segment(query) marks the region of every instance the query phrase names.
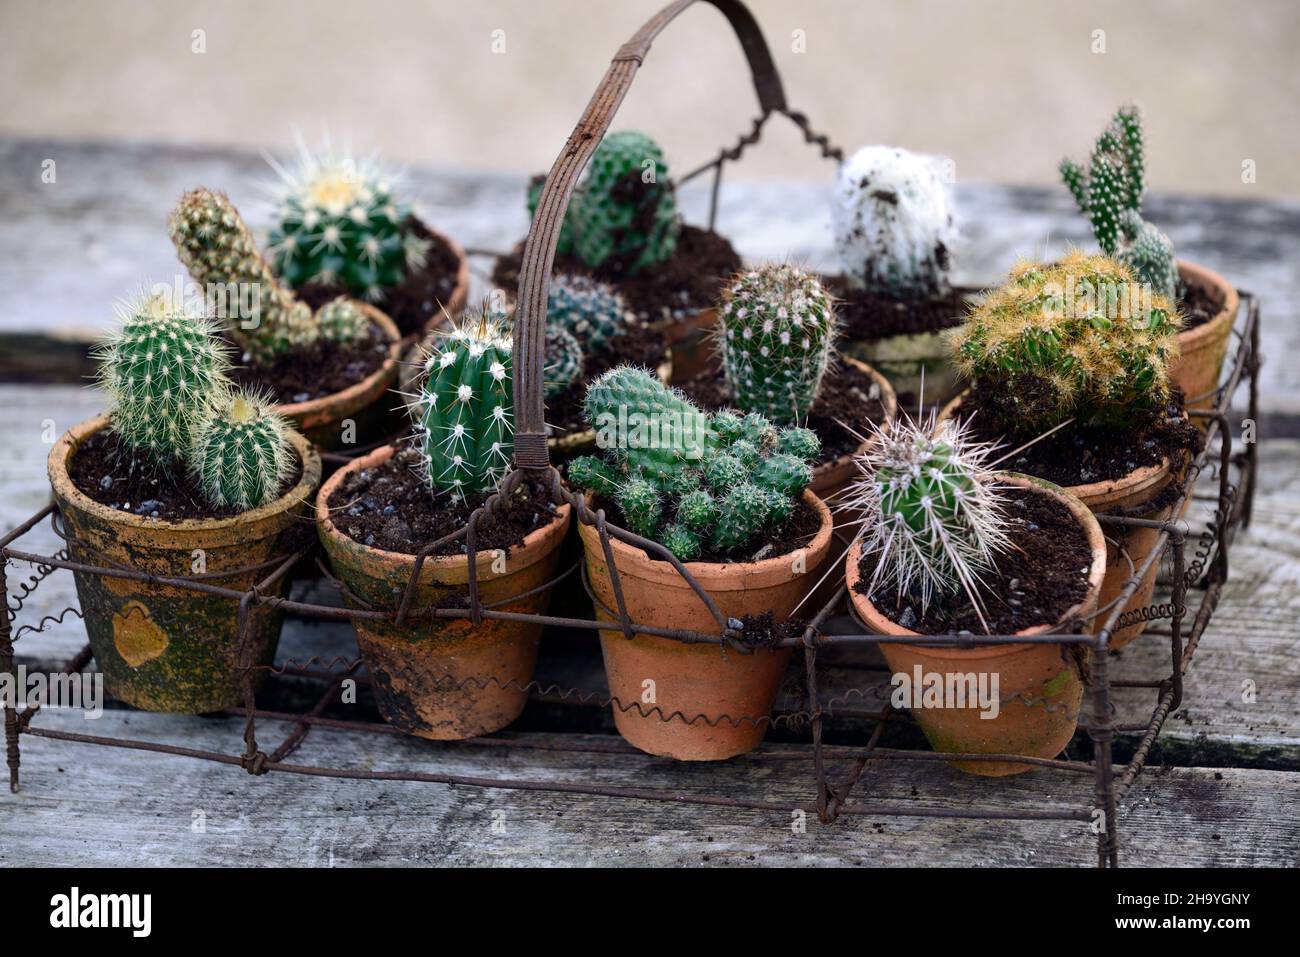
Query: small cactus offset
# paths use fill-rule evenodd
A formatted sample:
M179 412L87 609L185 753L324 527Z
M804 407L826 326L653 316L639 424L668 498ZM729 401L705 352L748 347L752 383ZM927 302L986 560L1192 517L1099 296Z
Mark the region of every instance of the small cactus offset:
M418 446L422 453L429 486L458 499L494 489L507 470L513 450L513 399L511 331L504 315L486 304L463 315L457 324L433 339L421 390L410 405Z
M315 314L315 320L319 328L319 334L325 339L336 342L347 342L359 340L367 331L371 320L356 301L344 296L340 296L322 305Z
M1010 547L1005 497L986 465L993 447L973 441L962 426L947 420L936 429L933 416L921 425L903 416L874 427L870 442L856 460L858 474L839 508L860 516L860 536L864 557L875 565L868 585L869 593L890 586L917 603L922 616L932 603L965 594L983 621L982 589L983 576L993 568L996 558Z
M1071 419L1081 425L1111 425L1131 422L1136 414L1159 412L1170 396L1169 366L1178 356L1177 333L1181 322L1171 301L1137 282L1128 267L1114 260L1073 251L1054 266L1022 262L1014 268L1006 285L990 292L972 310L951 341L955 361L965 376L984 386L991 401L986 411L1013 434L1035 434Z
M357 159L347 153L337 155L328 146L317 154L301 146L297 167L291 170L275 164L283 182L268 243L277 272L294 289L313 283L338 286L352 294L374 302L388 290L400 284L409 271L423 267L430 242L408 228L413 209L392 186L393 176L373 159Z
M1149 283L1156 293L1176 302L1181 292L1181 280L1178 274L1173 246L1168 237L1142 219L1141 207L1145 184L1145 156L1141 116L1135 105L1120 108L1097 140L1087 168L1068 158L1062 160L1059 168L1063 181L1075 199L1080 211L1088 216L1102 252L1127 264L1140 281Z
M718 337L724 370L733 396L740 407L782 424L808 416L831 358L835 335L835 316L830 299L815 276L790 265L769 265L740 274L728 289L718 310Z
M582 371L584 359L582 348L576 338L566 329L556 324L548 323L546 331L545 345L544 392L547 398L554 398L562 393L578 379Z
M274 500L292 468L292 451L287 438L288 425L265 398L243 391L228 391L213 399L206 410L190 454L191 467L209 501L218 506L248 511Z
M126 445L161 467L185 459L198 432L207 397L226 388L229 359L211 319L201 311L175 308L166 295L152 294L122 308L120 326L95 353L99 363L98 381L110 397L112 427Z
M622 294L606 283L583 276L562 274L552 277L548 293L547 321L561 326L571 333L586 350L594 353L602 349L613 337L623 334L634 321L632 312Z
M832 220L837 251L849 283L867 294L896 301L912 301L942 297L950 291L950 256L955 236L950 160L886 146L867 146L843 162L835 185Z

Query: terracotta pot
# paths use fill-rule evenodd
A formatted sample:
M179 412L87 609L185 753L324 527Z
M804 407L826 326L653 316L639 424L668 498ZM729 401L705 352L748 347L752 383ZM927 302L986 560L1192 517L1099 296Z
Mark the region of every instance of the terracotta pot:
M691 317L673 322L666 323L664 327L673 356L672 383L688 382L711 366L714 349L712 339L716 325L716 309L712 306L699 310Z
M761 743L792 649L757 649L749 654L711 644L691 644L637 632L630 641L621 630L601 630L600 636L616 725L621 735L640 750L681 760L721 760L750 751ZM831 545L831 513L820 499L806 490L802 500L819 514L822 526L807 547L787 555L744 564L688 563L687 568L728 618L771 612L778 621L788 617L814 583L813 571L822 565ZM611 538L614 558L631 618L642 625L717 633L717 624L699 598L668 562L653 560L642 550ZM580 524L589 581L599 601L596 611L598 621L616 620L601 604L612 611L617 607L607 564L595 528ZM670 721L662 717L681 713Z
M1070 646L1050 644L1005 644L968 648L882 643L880 648L892 672L913 677L918 666L922 674L997 675L999 708L996 718L983 718L978 707L917 708L912 712L935 751L964 754L1011 754L1054 759L1075 734L1084 686ZM1013 473L1001 473L1002 481L1048 495L1068 507L1086 533L1092 553L1088 594L1057 621L1021 630L1018 636L1056 632L1071 620L1094 612L1106 567L1106 546L1099 523L1083 503L1051 483ZM861 542L855 542L847 557L846 580L854 611L871 632L881 635L918 636L917 632L899 627L856 589L860 581ZM1003 776L1033 769L1033 764L1000 761L952 761L953 767L980 776Z
M447 316L456 317L466 308L470 287L470 270L468 258L461 246L449 236L422 222L425 228L448 246L457 257L458 263L455 286L447 302L443 304L443 310L429 319L423 331L410 334L405 338L407 342L415 341L444 324Z
M1216 388L1229 343L1238 308L1239 298L1236 289L1220 275L1200 265L1179 260L1178 266L1183 282L1208 289L1221 308L1214 318L1198 327L1181 333L1177 337L1180 356L1170 370L1173 379L1187 397L1189 409L1204 410L1214 406L1213 396L1195 399ZM1198 423L1204 428L1208 423L1198 419Z
M406 733L437 740L458 740L487 734L505 727L524 710L543 626L524 622L485 620L476 628L469 620L428 618L397 625L354 617L358 646L372 680L379 709L386 721ZM331 520L330 497L349 474L385 463L395 452L395 446L384 446L348 464L327 480L316 502L317 530L333 569L352 593L375 608L395 610L414 567L415 556L368 547L340 531ZM549 588L511 602L510 598L530 591L553 578L572 507L564 504L550 523L532 532L506 556L504 572L493 567L498 555L481 551L477 557L478 595L484 605L501 604L495 610L533 614L545 613L551 593ZM464 598L470 568L465 555L426 559L411 607L416 610Z
M843 455L832 461L815 467L810 488L819 498L826 500L838 493L846 486L854 475L855 468L854 457L865 448L865 441L854 453ZM897 413L897 396L890 381L875 368L856 358L843 354L838 357L840 361L869 376L880 389L880 400L885 409L887 419L893 419Z
M1154 500L1174 478L1170 462L1167 458L1159 464L1140 468L1120 479L1065 487L1066 491L1075 496L1098 515L1119 509L1132 510ZM1136 568L1142 564L1155 546L1160 533L1153 529L1130 527L1126 529L1116 526L1106 528L1107 556L1106 575L1101 587L1099 606L1103 608L1119 594ZM1160 563L1155 561L1124 608L1125 613L1150 604ZM1110 648L1118 650L1145 631L1146 622L1138 622L1113 632L1109 644ZM955 415L967 393L963 393L945 406L938 419L942 421ZM1165 521L1172 516L1172 507L1144 513L1140 517ZM1093 624L1093 632L1099 631L1109 612L1103 612Z
M344 421L350 419L355 425L350 446L361 447L383 439L391 434L391 409L398 401L388 393L397 381L400 335L396 326L388 316L374 307L364 303L358 303L368 316L380 326L390 343L388 356L382 365L365 378L346 389L305 402L278 405L276 410L292 420L309 441L322 450L333 451L344 447Z
M181 587L73 572L91 647L109 695L144 710L194 714L222 710L244 702L236 601L204 594ZM100 416L73 427L54 445L47 463L53 494L74 543L68 547L72 560L96 566L118 565L164 577L192 577L201 551L205 583L242 591L271 574L275 567L236 572L284 556L287 533L302 517L322 475L320 457L301 435L289 433L302 465L302 476L294 488L272 503L232 517L171 522L137 516L96 502L74 485L67 470L80 442L108 427L108 417ZM283 614L265 605L252 605L249 660L254 665L270 665L279 637ZM283 596L290 576L284 575L272 591ZM254 672L259 685L266 671Z

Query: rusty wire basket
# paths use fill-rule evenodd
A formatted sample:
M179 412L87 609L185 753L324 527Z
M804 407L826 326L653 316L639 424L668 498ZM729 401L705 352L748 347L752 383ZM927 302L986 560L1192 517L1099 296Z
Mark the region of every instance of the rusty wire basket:
M371 619L399 622L435 618L522 620L559 628L646 634L745 652L744 638L682 564L662 546L616 527L565 486L549 463L543 414L543 343L546 295L560 224L575 182L603 135L656 35L695 0L678 0L652 19L621 49L547 177L525 247L515 328L517 423L514 469L464 529L424 548L396 608L347 608L274 597L277 585L300 560L314 557L326 578L342 589L314 545L259 565L266 577L245 592L219 587L210 579L241 570L211 571L191 578L161 578L112 564L93 565L68 559L71 549L49 556L22 551L15 543L46 519L69 546L75 545L52 502L0 539L0 585L5 584L10 562L31 563L36 571L20 583L0 627L0 670L13 671L15 642L81 612L72 607L34 623L16 624L25 601L45 579L59 570L173 586L239 605L245 705L228 713L244 718L243 751L237 754L43 728L34 722L40 706L4 710L7 763L11 789L18 790L21 735L189 757L237 766L256 776L269 772L567 793L790 813L790 805L729 795L603 785L585 780L522 780L443 773L320 766L287 761L313 728L392 733L389 725L324 717L343 680L356 678L361 659L255 666L247 650L248 612L255 605L271 605L292 616L318 620ZM1155 528L1158 545L1134 571L1117 599L1096 614L1102 621L1095 634L1048 634L1032 640L1087 649L1091 666L1082 725L1093 747L1090 761L1003 754L955 754L881 747L887 723L906 719L887 702L877 709L859 707L874 689L849 689L827 700L818 695L818 653L835 646L863 647L889 640L876 635L828 633L825 625L846 602L843 585L798 636L781 639L778 646L803 650L802 706L774 716L667 714L597 692L530 683L522 688L536 699L637 711L664 721L752 722L798 729L809 746L760 751L745 760L775 761L788 769L810 764L808 811L827 824L844 815L1070 820L1093 827L1099 866L1118 865L1117 804L1137 779L1166 720L1181 702L1184 675L1208 625L1227 576L1230 545L1238 528L1249 523L1257 462L1256 444L1234 453L1227 415L1240 385L1248 386L1247 415L1257 417L1260 304L1242 291L1230 359L1210 410L1190 413L1206 425L1206 445L1191 463L1182 496L1169 513L1181 516L1193 497L1213 505L1213 516L1194 537L1183 520L1155 521L1121 515L1098 516L1103 526ZM580 522L593 527L608 558L613 538L645 550L673 566L712 612L718 629L711 633L660 628L629 619L613 562L609 563L615 601L606 621L511 613L479 602L475 529L529 473L544 476L554 502L569 504ZM1069 777L1091 779L1073 807L1000 806L998 785L990 783L987 807L941 807L852 802L852 791L870 762L953 760L1019 762ZM804 115L789 109L769 51L751 14L738 0L711 0L738 34L753 75L762 113L742 139L684 178L712 172L711 227L724 165L737 159L775 113L788 117L826 157L839 158L841 152L811 129ZM1111 634L1141 620L1169 643L1169 674L1121 684L1155 692L1149 721L1127 726L1114 722L1108 656ZM470 572L464 607L417 607L412 598L423 561L446 543L464 539ZM313 707L294 715L258 709L254 677L260 668L320 680L325 688ZM473 739L502 748L529 747L629 755L641 754L613 737L605 745L567 742L563 734L550 734L531 744L505 739ZM872 725L861 747L827 746L822 737L829 722L850 713ZM1122 612L1150 567L1166 561L1164 601ZM269 754L257 742L258 719L289 720L294 728ZM1112 743L1117 733L1141 735L1127 766L1112 766ZM963 647L1023 643L1024 636L978 636L963 640ZM93 658L89 644L62 669L66 674L81 672ZM1213 494L1193 496L1197 478L1215 483ZM562 571L549 586L579 571L581 562ZM483 674L479 686L501 681ZM835 774L829 765L848 762Z

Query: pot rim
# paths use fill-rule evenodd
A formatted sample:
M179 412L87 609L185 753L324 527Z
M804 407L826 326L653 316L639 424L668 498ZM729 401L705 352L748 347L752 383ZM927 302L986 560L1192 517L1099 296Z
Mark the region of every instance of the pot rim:
M1231 326L1236 316L1239 305L1239 298L1236 288L1217 272L1197 263L1180 259L1176 261L1181 278L1190 284L1195 284L1223 294L1223 300L1218 313L1208 321L1197 327L1179 333L1180 354L1195 351L1217 339L1224 333L1224 325Z
M276 405L276 411L287 417L304 417L355 400L359 400L383 384L385 379L396 379L397 362L400 355L401 337L398 328L388 315L374 306L359 300L353 300L371 320L379 326L389 341L388 355L380 366L364 378L341 390L303 402Z
M837 351L836 356L837 360L856 368L861 372L868 374L881 389L881 402L885 409L887 422L896 418L898 409L897 395L888 379L870 364L847 354ZM851 452L843 454L814 468L814 485L818 476L823 476L852 463L858 456L862 454L870 443L870 438L862 442Z
M135 515L100 503L79 489L71 478L68 466L80 443L90 436L110 427L109 415L102 413L69 428L53 446L47 460L47 473L56 497L93 517L115 525L182 532L195 530L216 531L257 522L265 518L291 510L301 502L309 500L320 481L322 468L319 454L313 445L293 427L288 428L285 433L298 455L302 468L302 473L298 482L277 499L251 510L220 518L171 521Z
M1054 623L1037 625L1019 630L1014 634L1028 636L1046 634L1072 618L1081 617L1089 606L1096 603L1106 571L1107 549L1104 534L1089 507L1068 490L1042 479L1016 472L996 472L999 481L1048 496L1065 505L1085 532L1093 556L1088 576L1089 590L1082 599L1063 613ZM862 549L861 539L856 537L848 552L845 569L845 584L855 613L875 634L942 639L948 635L931 636L903 628L878 611L873 602L855 588L860 579L859 565ZM1040 646L1034 644L1018 643L985 645L967 649L947 646L924 646L898 642L911 653L928 658L955 657L976 660L1017 653Z

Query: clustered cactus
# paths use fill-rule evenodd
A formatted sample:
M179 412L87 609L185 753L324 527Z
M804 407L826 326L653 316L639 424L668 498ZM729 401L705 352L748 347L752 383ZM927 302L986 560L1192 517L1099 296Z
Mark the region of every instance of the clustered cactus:
M346 152L338 156L328 146L316 154L302 147L295 170L275 165L283 182L278 199L276 218L268 241L277 273L294 289L313 283L336 286L372 302L381 298L385 291L399 285L409 271L423 267L430 242L408 228L413 208L393 190L392 175L372 158L358 160Z
M858 474L840 507L859 516L863 557L875 565L867 585L869 594L888 586L917 604L922 616L931 605L965 593L982 621L984 617L981 591L983 578L1010 544L1004 494L986 465L993 447L972 440L964 426L948 420L936 426L933 415L921 425L903 416L873 427L871 439L856 459Z
M867 146L857 152L842 164L835 187L832 216L836 248L850 285L873 296L902 302L939 298L949 293L950 253L955 236L950 160L886 146Z
M798 498L811 480L811 462L820 450L820 441L807 428L778 429L762 415L724 411L708 415L697 408L677 390L666 387L648 371L623 365L604 374L590 385L584 411L588 422L595 430L606 457L582 456L569 463L569 482L618 503L629 531L665 545L680 561L695 561L706 548L728 553L750 545L791 516Z
M584 357L582 348L575 336L561 325L547 323L545 345L544 393L547 398L553 398L561 394L580 377L583 367Z
M1150 284L1157 293L1176 302L1182 287L1172 243L1168 237L1142 219L1141 206L1144 189L1144 144L1140 113L1135 105L1120 108L1097 140L1087 169L1067 158L1061 161L1059 172L1081 211L1089 217L1095 236L1103 252L1127 264L1141 281Z
M99 381L110 397L110 426L132 455L132 466L159 469L189 468L212 506L248 510L274 499L293 464L286 423L263 398L234 388L226 374L230 362L208 314L173 305L166 295L154 293L125 309L120 327L98 351Z
M662 151L650 137L635 131L623 131L607 135L593 154L586 175L571 197L557 246L559 252L573 251L586 266L594 269L606 266L629 276L669 258L675 250L680 229L673 186ZM529 215L534 216L542 183L534 180L528 192Z
M494 489L509 466L513 449L513 393L511 329L505 315L486 304L461 316L459 322L433 339L419 393L409 407L428 484L437 491L449 493L453 500L463 500L470 495Z
M1054 266L1019 262L1004 286L987 294L952 337L954 359L964 375L987 388L987 411L1011 432L1034 434L1071 419L1080 425L1116 425L1131 422L1136 414L1159 411L1170 397L1169 365L1177 358L1179 318L1171 301L1138 282L1127 266L1115 260L1074 251Z
M723 365L731 393L740 408L761 414L780 424L789 424L809 414L832 355L837 324L831 300L815 276L794 266L772 264L740 274L729 287L718 310L718 338Z
M598 352L606 346L610 340L626 332L635 322L634 316L622 294L608 284L585 276L562 274L553 277L548 290L547 321L565 329L575 337L584 348L591 352Z

